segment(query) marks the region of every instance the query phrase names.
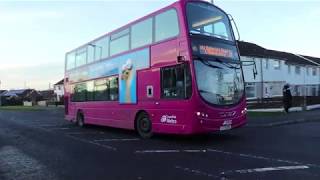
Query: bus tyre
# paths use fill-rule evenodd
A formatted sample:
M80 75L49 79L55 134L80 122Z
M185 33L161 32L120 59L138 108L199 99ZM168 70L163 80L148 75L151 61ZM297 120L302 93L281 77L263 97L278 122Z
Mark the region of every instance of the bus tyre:
M136 125L136 129L138 133L142 138L146 139L151 138L153 134L152 129L152 123L147 113L143 112L142 113L141 112L137 118Z
M80 111L77 115L77 121L76 122L79 127L84 127L85 126L84 121L84 116Z

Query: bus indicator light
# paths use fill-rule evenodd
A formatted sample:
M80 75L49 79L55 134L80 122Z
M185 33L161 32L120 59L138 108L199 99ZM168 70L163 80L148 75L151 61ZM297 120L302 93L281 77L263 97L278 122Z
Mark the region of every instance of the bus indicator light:
M242 114L246 114L247 112L247 108L244 108L241 112Z

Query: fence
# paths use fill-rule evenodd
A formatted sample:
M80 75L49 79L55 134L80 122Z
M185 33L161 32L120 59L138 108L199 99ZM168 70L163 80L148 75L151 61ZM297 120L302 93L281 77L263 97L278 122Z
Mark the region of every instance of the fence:
M274 97L272 98L254 99L249 99L247 100L248 108L251 109L270 108L283 108L282 97ZM295 107L303 107L305 104L305 102L307 106L310 105L320 104L320 96L305 96L307 97L301 96L293 96L292 102L292 106Z

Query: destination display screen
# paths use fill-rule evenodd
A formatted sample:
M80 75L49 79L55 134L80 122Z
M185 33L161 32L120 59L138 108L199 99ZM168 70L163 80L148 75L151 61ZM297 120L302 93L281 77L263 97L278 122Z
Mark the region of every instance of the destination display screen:
M194 55L199 56L212 56L225 58L235 60L239 60L239 58L237 50L235 45L227 44L228 43L223 43L206 38L197 37L193 37L191 38L192 44L192 50Z
M230 58L233 58L233 54L232 50L228 49L222 48L213 47L205 45L200 45L199 47L199 51L201 54L208 55L218 56Z

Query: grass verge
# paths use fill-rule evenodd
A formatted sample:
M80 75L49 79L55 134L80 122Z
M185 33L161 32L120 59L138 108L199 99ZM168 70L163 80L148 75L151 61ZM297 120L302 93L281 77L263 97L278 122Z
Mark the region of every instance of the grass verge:
M43 110L39 107L35 106L28 107L30 106L0 106L0 110L16 111L38 111Z
M283 112L248 112L248 117L271 117L280 116L284 114Z

